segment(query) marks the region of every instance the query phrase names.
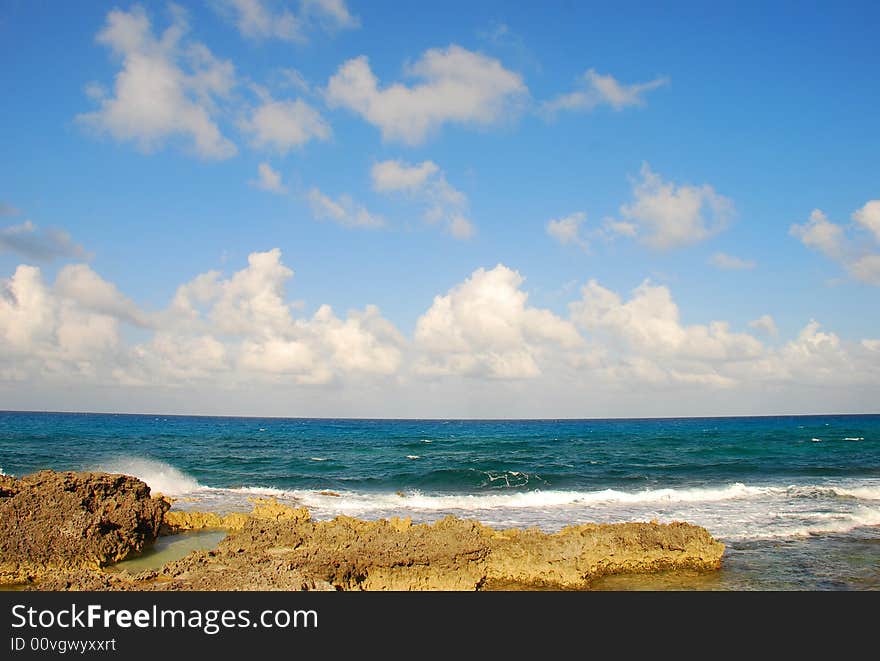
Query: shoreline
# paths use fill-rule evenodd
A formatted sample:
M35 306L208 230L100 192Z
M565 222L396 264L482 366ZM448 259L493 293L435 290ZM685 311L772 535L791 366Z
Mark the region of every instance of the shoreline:
M712 572L720 568L724 547L703 528L687 523L642 522L574 525L554 533L518 528L496 529L474 521L448 516L428 525L397 518L368 521L342 515L328 521L314 521L306 507L294 507L269 499L257 499L250 513L217 514L172 509L170 500L150 494L149 487L139 479L117 474L42 471L19 479L3 476L0 486L0 579L34 590L361 590L585 590L600 576L682 571ZM192 530L224 530L226 534L214 549L193 551L160 567L131 574L113 567L116 562L137 557L151 545L160 533L166 536ZM12 533L24 540L13 547L8 541ZM58 533L58 521L67 522Z

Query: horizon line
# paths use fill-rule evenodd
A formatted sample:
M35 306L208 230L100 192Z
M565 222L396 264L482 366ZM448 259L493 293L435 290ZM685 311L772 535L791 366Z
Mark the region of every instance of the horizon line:
M761 414L660 416L560 417L515 418L493 417L370 417L348 416L303 416L210 414L196 413L112 412L69 410L65 411L51 410L12 410L0 409L0 414L92 415L136 416L155 417L251 419L300 420L384 421L416 422L420 421L497 422L545 422L614 421L663 420L737 419L791 417L838 417L879 416L880 412L866 413L787 413Z

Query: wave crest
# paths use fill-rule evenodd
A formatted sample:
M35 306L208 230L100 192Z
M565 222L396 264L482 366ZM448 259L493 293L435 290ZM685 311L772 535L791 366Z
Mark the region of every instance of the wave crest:
M112 473L120 473L136 477L147 483L154 495L160 493L164 495L175 496L190 493L201 488L197 480L168 464L160 461L143 458L126 457L112 460L100 465L95 470Z

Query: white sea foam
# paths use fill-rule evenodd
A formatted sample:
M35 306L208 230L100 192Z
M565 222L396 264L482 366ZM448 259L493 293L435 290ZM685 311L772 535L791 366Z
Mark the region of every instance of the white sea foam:
M806 537L814 535L840 533L845 533L857 528L880 525L880 509L864 507L860 507L852 512L826 513L818 512L812 513L808 516L802 517L802 521L815 521L804 525L789 527L785 527L775 530L771 528L744 532L733 537L742 540L766 540L790 537Z
M880 500L880 487L877 486L871 487L864 486L860 487L856 486L851 488L835 487L831 489L839 496L851 497L864 500Z
M863 441L865 437L846 437L842 440L849 441Z
M726 540L763 540L845 532L863 526L880 525L880 479L843 480L818 484L749 485L742 483L703 487L645 489L634 491L612 489L594 490L490 490L477 494L433 494L412 490L408 492L376 492L333 490L338 496L321 493L322 489L284 489L256 485L225 488L202 485L194 478L165 463L141 458L124 458L102 464L98 469L134 475L144 480L154 491L174 496L188 496L174 506L217 511L250 510L254 497L270 497L308 507L317 520L344 514L371 519L394 516L409 516L418 521L432 521L449 514L473 518L497 527L520 527L535 526L554 531L566 525L590 522L654 521L687 521L706 527L713 535Z
M329 460L327 459L329 458L321 457L310 457L309 459L312 461L321 462Z
M98 466L96 470L113 473L121 473L139 478L149 485L153 493L160 493L171 496L176 496L190 493L197 490L202 486L196 480L170 465L159 461L142 458L122 458L109 461Z

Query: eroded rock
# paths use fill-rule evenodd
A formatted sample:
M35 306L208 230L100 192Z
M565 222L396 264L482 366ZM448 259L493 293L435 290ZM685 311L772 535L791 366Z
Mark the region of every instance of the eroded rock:
M19 582L31 580L50 570L59 569L65 570L98 568L117 561L137 552L156 537L169 503L160 498L151 498L149 487L142 481L130 476L101 473L58 472L45 470L17 479L5 475L0 483L0 582Z

